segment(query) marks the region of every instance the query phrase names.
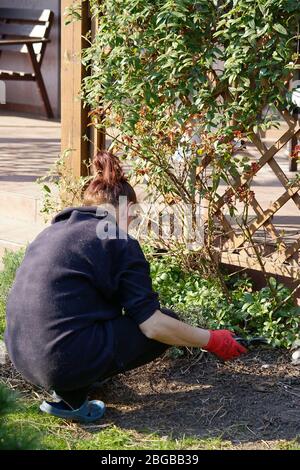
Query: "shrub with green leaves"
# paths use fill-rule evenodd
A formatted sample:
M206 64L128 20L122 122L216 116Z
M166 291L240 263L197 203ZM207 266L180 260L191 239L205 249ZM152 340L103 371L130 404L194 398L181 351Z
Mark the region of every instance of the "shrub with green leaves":
M140 175L147 178L152 189L158 189L160 194L178 196L184 200L193 201L197 179L188 177L201 162L207 152L202 144L208 134L214 137L211 149L218 163L215 183L222 178L229 179L224 172L230 165L232 171L239 169L228 152L224 152L224 139L232 139L235 132L248 133L275 124L272 116L262 113L266 107L275 105L281 108L287 106L287 82L292 78L292 71L298 67L297 34L300 15L300 5L298 0L103 0L89 0L92 13L98 20L97 27L88 47L83 52L83 62L89 72L83 82L83 99L91 108L99 126L105 128L109 135L111 127L119 130L118 138L113 138L115 147L134 159L143 171ZM185 166L185 170L179 170L172 156L181 147L181 164ZM75 19L80 17L77 9ZM195 134L199 140L192 139Z
M279 283L273 278L269 279L273 289L268 286L258 290L254 289L252 281L246 276L232 276L224 274L224 278L230 293L231 301L229 302L217 279L212 277L208 278L203 276L200 271L184 271L180 263L173 254L154 255L148 249L148 256L150 263L154 289L159 292L162 305L177 310L180 314L182 319L193 325L211 328L229 328L244 336L264 336L272 346L289 348L296 339L300 337L300 308L295 305L290 289ZM274 290L276 294L274 298Z

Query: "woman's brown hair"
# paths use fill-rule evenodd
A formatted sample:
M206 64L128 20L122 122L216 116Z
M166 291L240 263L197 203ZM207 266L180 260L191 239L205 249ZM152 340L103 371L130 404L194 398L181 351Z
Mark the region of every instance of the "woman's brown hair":
M106 203L111 204L116 207L119 205L119 196L126 196L128 202L137 203L137 198L133 188L128 181L121 166L119 159L109 151L99 151L94 157L92 162L93 166L94 177L88 186L84 193L84 205L96 205Z

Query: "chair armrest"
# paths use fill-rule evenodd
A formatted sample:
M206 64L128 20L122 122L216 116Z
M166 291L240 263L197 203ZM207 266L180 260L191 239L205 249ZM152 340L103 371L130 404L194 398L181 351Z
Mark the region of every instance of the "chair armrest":
M0 39L0 45L2 46L9 45L13 45L24 44L24 45L28 44L43 43L47 43L51 41L49 39L41 38L16 38L14 39Z

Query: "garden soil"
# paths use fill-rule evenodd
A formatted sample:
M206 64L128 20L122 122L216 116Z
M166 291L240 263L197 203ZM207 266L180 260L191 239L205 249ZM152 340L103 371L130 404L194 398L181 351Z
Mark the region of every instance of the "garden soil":
M174 359L170 355L170 350L162 357L150 364L110 379L93 390L91 397L101 399L107 404L107 411L101 427L114 424L124 429L134 430L138 432L152 432L161 437L166 436L176 438L190 437L197 438L219 437L231 443L230 447L238 449L270 449L280 446L281 441L299 439L300 435L300 366L290 365L290 353L267 349L255 349L245 356L232 362L222 363L211 355L206 353ZM31 392L9 365L0 366L0 375L6 383L10 381L14 387Z

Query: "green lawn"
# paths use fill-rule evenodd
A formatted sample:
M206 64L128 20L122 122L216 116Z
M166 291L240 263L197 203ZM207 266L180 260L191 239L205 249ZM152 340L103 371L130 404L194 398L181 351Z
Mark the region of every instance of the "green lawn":
M34 399L24 401L21 410L9 414L5 416L6 423L12 426L14 430L27 428L33 434L38 435L40 442L37 447L52 450L228 450L236 448L240 448L221 438L212 438L200 439L189 437L179 439L175 439L170 436L160 437L154 433L146 432L136 432L133 428L132 430L122 429L112 424L104 427L101 426L101 422L94 425L79 425L75 423L70 423L41 413L38 408L39 401ZM273 449L284 450L300 450L299 439L289 441L279 441L269 446ZM256 447L256 443L252 443L250 447L245 443L242 447L249 448L253 451ZM257 444L258 448L263 447L259 441Z
M10 414L6 415L5 419L7 424L19 429L26 427L34 433L40 435L40 447L52 450L152 450L208 449L210 450L230 448L230 443L217 438L213 439L209 439L183 438L178 440L174 439L170 436L163 437L159 437L152 433L145 431L143 433L132 430L125 430L113 425L101 428L101 424L89 425L78 425L74 423L70 423L41 413L38 408L38 400L27 400L23 405L21 410Z

